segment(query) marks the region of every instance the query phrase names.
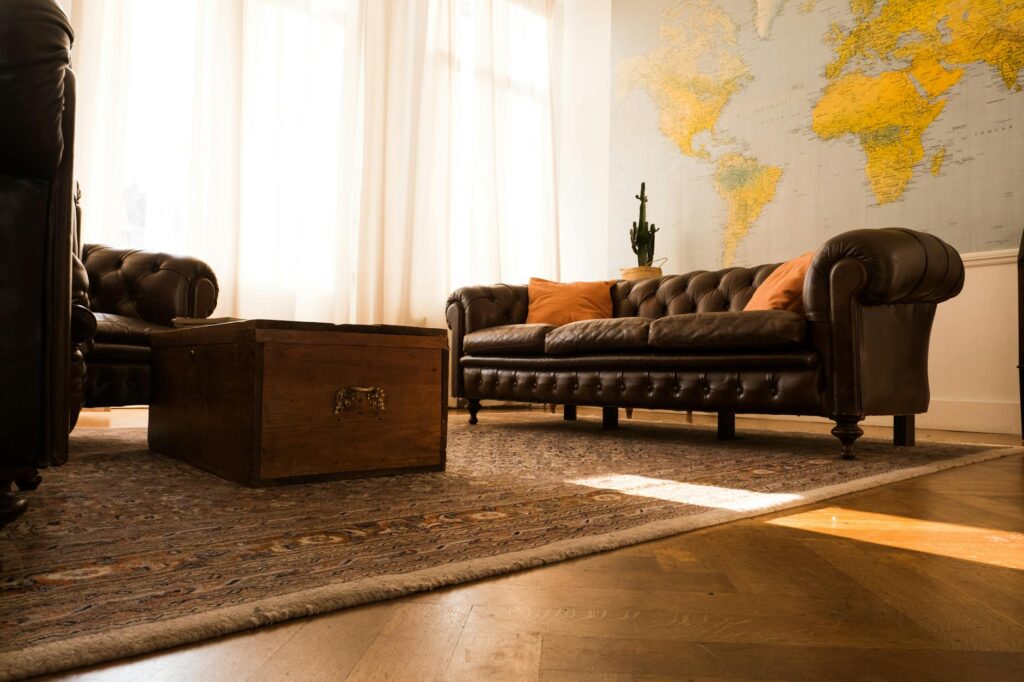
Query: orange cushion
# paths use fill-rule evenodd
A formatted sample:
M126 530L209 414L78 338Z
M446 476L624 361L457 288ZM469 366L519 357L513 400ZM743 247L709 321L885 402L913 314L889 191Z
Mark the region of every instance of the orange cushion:
M803 313L803 291L805 277L816 252L809 252L781 265L772 272L756 290L744 308L745 311L769 310L782 310Z
M560 283L538 278L531 278L528 285L528 294L529 302L527 324L544 323L558 326L581 320L612 318L612 305L610 289L616 280L607 281Z

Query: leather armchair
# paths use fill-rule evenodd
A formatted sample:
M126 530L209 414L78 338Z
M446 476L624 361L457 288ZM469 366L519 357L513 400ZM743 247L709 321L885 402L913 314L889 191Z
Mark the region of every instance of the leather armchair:
M24 490L39 484L38 469L63 464L67 458L71 387L72 335L84 340L89 330L88 321L72 326L70 290L73 221L73 173L75 80L69 64L73 33L66 16L54 0L3 0L0 4L0 274L0 316L5 330L0 336L0 480L0 527L24 511L28 503L10 490L14 481Z
M85 244L81 252L86 286L79 299L95 315L96 329L93 340L84 347L86 370L83 404L88 407L99 407L148 404L150 395L150 334L171 329L174 317L206 318L215 310L219 291L216 275L206 263L198 259L131 249L117 249L101 245Z

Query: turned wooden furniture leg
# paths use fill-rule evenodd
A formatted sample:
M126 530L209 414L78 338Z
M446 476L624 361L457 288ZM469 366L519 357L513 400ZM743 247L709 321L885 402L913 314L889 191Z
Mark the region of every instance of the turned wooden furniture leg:
M18 495L10 490L12 481L8 479L0 479L0 528L2 528L22 514L27 509L27 502Z
M606 406L602 408L602 425L604 429L614 429L618 427L618 408Z
M897 415L893 417L894 422L893 435L893 443L897 446L915 446L916 442L915 433L915 415Z
M735 413L729 412L717 412L717 436L718 440L730 440L735 439Z
M15 484L19 491L33 491L38 488L42 480L41 475L39 475L38 471L34 471L21 478L15 479Z
M565 421L575 421L577 418L577 407L574 405L567 405L569 404L563 406L563 416Z
M849 460L855 458L854 449L854 443L863 433L862 429L858 426L858 422L864 417L854 416L834 416L832 419L836 422L836 426L832 429L831 433L841 442L841 458Z
M467 405L469 413L469 424L474 425L478 423L477 415L480 408L480 400L474 399L467 400Z

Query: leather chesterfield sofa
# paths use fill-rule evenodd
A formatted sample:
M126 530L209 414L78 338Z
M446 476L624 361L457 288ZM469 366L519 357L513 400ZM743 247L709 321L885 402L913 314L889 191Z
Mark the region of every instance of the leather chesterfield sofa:
M575 419L576 406L602 406L606 428L616 426L618 407L717 412L719 438L732 438L736 413L814 415L833 419L842 458L854 457L854 443L863 433L857 424L867 415L894 415L894 443L907 446L914 443L913 416L928 410L928 344L936 305L960 293L965 272L958 252L935 236L901 228L850 231L832 238L817 251L803 285L803 314L785 311L742 311L752 294L779 264L693 272L656 279L616 282L611 288L613 318L575 322L559 327L526 323L529 301L527 286L503 285L466 287L453 292L447 303L447 320L452 333L452 396L468 401L471 425L476 423L481 399L564 405L566 419Z
M76 258L73 282L73 300L88 309L95 318L95 334L82 347L85 365L83 400L86 407L101 407L148 404L150 399L150 334L173 329L172 319L176 317L207 318L216 308L219 290L216 275L206 263L195 258L129 249L117 249L102 245L86 244L82 249L80 262Z

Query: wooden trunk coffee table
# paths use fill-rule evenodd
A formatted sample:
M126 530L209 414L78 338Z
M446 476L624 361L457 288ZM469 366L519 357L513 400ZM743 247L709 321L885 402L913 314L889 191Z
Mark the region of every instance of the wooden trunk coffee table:
M390 326L337 325L263 320L246 320L152 334L152 396L149 411L149 448L228 479L250 486L328 479L444 470L446 450L448 347L445 330Z

